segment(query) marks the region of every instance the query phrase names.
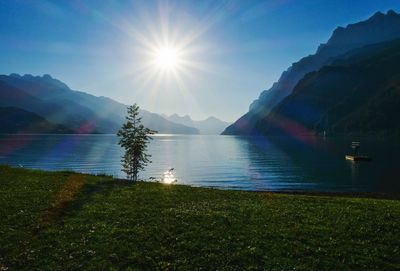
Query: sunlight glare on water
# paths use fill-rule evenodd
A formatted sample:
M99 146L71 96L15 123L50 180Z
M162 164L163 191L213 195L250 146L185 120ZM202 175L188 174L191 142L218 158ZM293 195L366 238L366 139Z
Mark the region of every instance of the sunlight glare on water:
M177 182L177 181L172 172L172 170L168 170L163 173L162 183L168 184L172 184Z
M373 192L400 191L400 182L398 182L398 154L400 150L400 142L393 140L362 139L362 152L371 156L373 161L369 163L352 164L345 160L345 154L351 151L350 144L356 138L310 138L303 140L281 138L192 135L155 135L148 148L152 161L138 177L145 180L158 180L162 183L169 184L176 182L187 185L258 191L267 190L273 191L292 190L345 191L369 191ZM117 135L0 135L0 164L8 164L16 167L33 168L49 170L71 170L84 173L105 174L121 178L126 178L121 169L121 159L123 151L118 144Z

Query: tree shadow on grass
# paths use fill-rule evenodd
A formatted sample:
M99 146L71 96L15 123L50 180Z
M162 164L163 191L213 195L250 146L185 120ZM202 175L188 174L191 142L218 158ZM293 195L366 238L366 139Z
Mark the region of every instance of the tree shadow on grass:
M62 224L65 216L72 215L77 212L87 203L91 201L94 194L98 193L107 194L111 193L112 190L129 185L128 181L120 180L116 181L110 177L98 177L82 174L74 173L70 173L70 175L62 188L53 199L46 210L40 215L37 225L33 230L33 235L37 235L44 230L54 225Z

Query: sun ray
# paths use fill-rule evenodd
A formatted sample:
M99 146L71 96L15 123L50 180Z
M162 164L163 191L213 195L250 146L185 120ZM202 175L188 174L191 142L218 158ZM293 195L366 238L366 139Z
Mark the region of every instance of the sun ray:
M126 56L128 72L116 74L112 80L118 84L121 80L130 80L132 88L132 101L141 103L146 99L147 109L153 109L159 107L162 97L171 97L170 104L174 106L180 105L193 107L198 105L196 92L201 91L199 81L206 74L220 74L221 70L214 61L207 61L206 52L214 52L213 46L200 39L212 26L224 18L229 9L228 4L221 4L215 5L206 10L203 19L195 22L186 13L178 17L172 17L176 12L177 7L169 2L160 1L158 5L158 13L151 12L141 4L131 6L139 10L137 17L119 16L112 14L103 14L103 20L113 25L117 31L124 33L125 38L121 43L121 51Z

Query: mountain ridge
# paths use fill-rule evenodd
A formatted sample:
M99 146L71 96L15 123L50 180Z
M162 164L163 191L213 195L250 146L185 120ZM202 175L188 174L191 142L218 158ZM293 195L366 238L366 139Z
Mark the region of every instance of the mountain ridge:
M72 90L64 83L57 79L52 78L50 75L36 76L27 74L22 76L15 73L10 75L0 75L0 107L14 106L35 113L51 122L61 124L72 129L77 133L116 133L125 120L126 110L127 105L118 102L106 97L99 97L80 91ZM151 129L163 133L198 134L198 130L192 127L189 127L169 121L159 115L145 110L141 110L141 114L145 125Z
M396 122L399 116L398 110L400 103L400 46L400 39L381 44L359 49L360 53L326 66L317 71L309 73L297 84L292 93L281 102L263 119L257 122L251 134L275 135L314 134L326 132L330 134L363 134L400 135L400 123Z
M386 14L378 12L369 18L363 21L336 28L326 43L319 46L315 54L309 55L292 64L286 71L284 71L278 81L274 83L270 89L264 91L260 94L258 99L252 102L247 113L242 116L225 130L222 134L250 134L254 126L257 121L266 117L271 110L280 102L291 93L296 84L308 73L317 70L323 66L332 62L341 55L345 54L352 50L368 45L395 39L400 37L400 15L393 10L389 10Z
M219 134L231 123L223 121L213 116L210 116L203 120L194 120L188 115L180 116L176 113L169 116L165 116L168 120L185 125L198 129L200 134Z

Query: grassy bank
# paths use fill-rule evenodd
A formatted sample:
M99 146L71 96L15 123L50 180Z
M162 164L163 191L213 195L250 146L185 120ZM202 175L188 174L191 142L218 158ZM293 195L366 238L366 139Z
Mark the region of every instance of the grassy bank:
M231 191L195 188L180 185L170 186L152 183L139 183L131 185L104 177L62 172L56 173L0 167L0 270L33 269L48 270L168 269L223 269L322 270L400 270L400 201L392 200L327 196L293 195Z

